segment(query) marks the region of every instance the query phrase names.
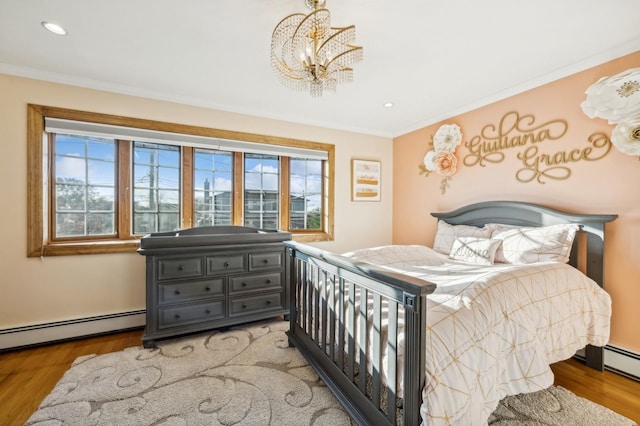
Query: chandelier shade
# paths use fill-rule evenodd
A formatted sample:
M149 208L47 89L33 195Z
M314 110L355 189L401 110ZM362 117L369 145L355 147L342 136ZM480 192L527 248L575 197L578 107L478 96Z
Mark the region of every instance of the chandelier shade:
M300 91L309 91L313 97L321 96L325 90L335 91L337 84L353 81L353 65L363 59L363 48L355 45L355 26L339 27L331 27L331 14L324 6L324 0L307 0L307 4L315 10L307 15L298 13L285 17L274 29L271 42L271 63L281 82L289 88Z

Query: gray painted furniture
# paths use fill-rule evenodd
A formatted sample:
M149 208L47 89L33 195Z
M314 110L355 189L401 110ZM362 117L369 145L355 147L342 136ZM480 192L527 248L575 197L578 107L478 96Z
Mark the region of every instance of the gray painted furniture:
M142 339L144 347L153 347L157 339L165 338L288 314L289 310L288 301L287 271L285 267L285 251L283 242L291 239L291 233L276 231L267 231L241 226L212 226L169 232L150 234L142 238L138 252L146 257L146 326Z
M405 347L402 407L403 425L420 425L421 392L425 384L425 331L427 311L426 296L434 291L435 285L426 281L407 276L301 244L287 241L291 286L289 343L298 348L359 425L396 425L396 410L382 410L381 395L388 406L394 408L398 391L395 387L398 373L393 365L388 366L386 382L381 379L379 359L381 345L387 345L387 354L393 360L398 336L398 308L402 306L404 313L404 337ZM528 203L505 201L493 201L474 204L446 213L432 213L434 217L452 224L463 224L481 226L488 222L527 226L543 226L560 223L575 223L581 226L572 248L570 264L576 268L579 264L579 254L584 253L585 265L579 265L594 281L603 287L604 226L618 215L586 215L567 213ZM388 332L386 338L379 332L372 333L373 363L370 383L358 379L357 366L367 364L367 354L363 351L357 351L353 336L345 336L345 329L352 330L356 319L363 329L369 320L363 315L354 320L356 292L363 299L372 300L372 330L379 330L384 308L388 313ZM586 354L587 365L602 370L602 348L588 347ZM348 312L346 316L343 309L335 310L326 308L339 304L335 299L346 301ZM368 347L366 340L357 342L360 348ZM326 292L329 300L319 294ZM366 339L363 332L359 338ZM386 300L386 307L380 302Z

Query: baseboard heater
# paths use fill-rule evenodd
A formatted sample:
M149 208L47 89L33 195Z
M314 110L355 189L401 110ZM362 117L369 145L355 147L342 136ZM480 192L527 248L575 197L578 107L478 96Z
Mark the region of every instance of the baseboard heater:
M606 345L603 354L605 370L611 371L640 382L640 354L618 347L611 345ZM577 351L574 357L582 361L585 361L585 350L583 349Z
M143 327L146 321L144 310L133 311L89 317L13 328L0 330L0 351L20 348L89 336Z
M76 338L144 327L146 319L144 310L134 311L69 320L0 330L0 351L3 351ZM604 353L605 369L615 372L640 382L640 353L635 352L612 345L606 345ZM576 354L578 358L585 356L580 352Z

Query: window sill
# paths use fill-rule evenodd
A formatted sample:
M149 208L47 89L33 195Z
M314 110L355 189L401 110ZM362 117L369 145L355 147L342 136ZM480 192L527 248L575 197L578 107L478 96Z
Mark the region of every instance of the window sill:
M42 246L40 250L29 253L27 257L58 256L62 256L92 254L126 253L131 253L136 252L140 245L140 239L133 240L110 240L77 242L51 243ZM292 233L293 240L299 242L312 242L333 241L333 235L323 232L316 232L312 233Z
M90 254L125 253L135 252L139 248L140 242L137 238L136 240L122 240L100 241L64 243L50 243L42 246L40 251L36 251L29 253L28 257L55 256L77 255Z

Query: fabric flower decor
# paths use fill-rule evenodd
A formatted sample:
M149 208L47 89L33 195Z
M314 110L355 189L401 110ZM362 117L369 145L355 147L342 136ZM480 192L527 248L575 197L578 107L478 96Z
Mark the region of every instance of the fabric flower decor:
M611 136L611 141L616 148L623 153L630 155L636 155L640 156L640 113L636 116L620 122L614 129Z
M629 155L640 156L640 68L633 68L609 77L603 77L586 90L586 100L581 103L582 111L591 118L604 118L611 124L616 124L611 136L611 140L614 146L621 152Z
M444 194L449 186L449 181L452 175L456 173L457 169L457 159L455 155L455 151L462 141L462 136L459 125L454 124L443 124L432 137L430 144L433 148L427 152L423 160L423 164L419 165L420 173L428 177L432 171L443 176L440 187L442 194Z

